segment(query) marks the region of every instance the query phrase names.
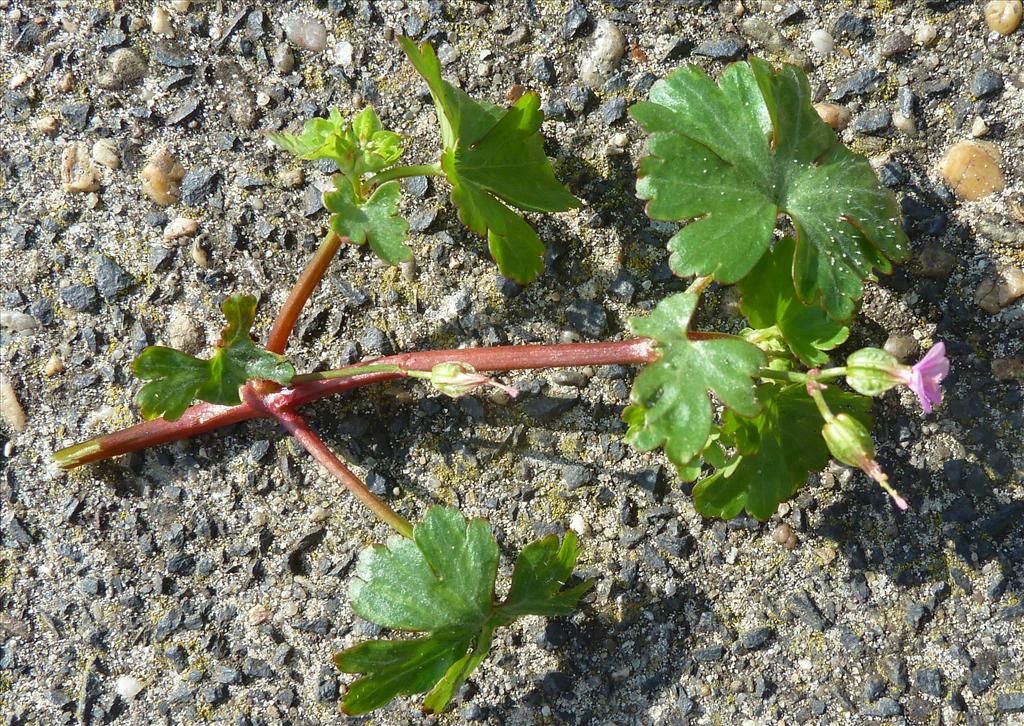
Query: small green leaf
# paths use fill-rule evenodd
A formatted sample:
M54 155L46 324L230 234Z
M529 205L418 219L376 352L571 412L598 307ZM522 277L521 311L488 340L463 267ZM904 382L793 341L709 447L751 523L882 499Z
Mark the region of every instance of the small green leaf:
M372 107L366 107L349 121L345 120L338 109L331 109L327 119L317 118L307 121L301 134L295 135L283 132L267 132L266 136L275 144L305 160L328 158L334 160L343 174L355 178L367 173L374 173L396 162L403 152L401 135L384 129Z
M777 326L788 348L809 367L825 364L830 357L824 351L831 350L845 341L850 333L847 327L829 318L820 306L806 304L795 294L791 274L795 244L793 238L787 237L776 242L773 250L761 258L750 274L743 278L738 285L742 295L740 309L754 328L767 328Z
M376 708L397 696L430 691L424 700L424 710L435 713L444 709L458 688L488 654L494 629L527 614L568 614L589 585L585 583L563 591L562 586L570 576L578 553L574 535L566 535L560 546L555 536L528 545L517 559L510 596L502 606L493 601L498 559L498 545L487 523L477 518L467 522L456 509L430 507L422 523L414 528L412 541L398 536L390 538L386 547L374 546L361 553L351 591L354 611L368 620L393 629L427 632L427 637L396 641L369 641L338 654L335 659L341 671L366 674L350 686L341 704L347 713L360 715Z
M656 341L659 358L645 368L636 378L631 395L631 405L624 410L623 418L629 427L625 435L626 441L639 451L649 451L661 445L674 465L685 468L707 443L712 429L712 409L707 392L712 391L722 403L741 415L750 417L758 414L758 404L754 392L754 377L766 358L756 346L728 334L701 340L691 340L686 333L698 299L696 294L682 293L662 300L647 318L632 318L629 324L635 334L652 338Z
M255 317L256 299L250 296L234 295L224 300L221 307L227 320L215 353L210 360L201 360L171 348L156 346L147 347L133 362L133 370L139 378L147 382L137 393L136 400L146 420L161 416L170 421L177 420L194 399L222 405L236 405L240 403L239 387L251 380L268 380L283 384L289 383L295 374L294 368L285 358L256 346L249 333Z
M439 62L429 43L418 47L410 38L401 38L400 43L413 64L427 83L436 107L443 142L442 168L452 187L452 198L459 210L460 219L471 230L487 236L490 250L503 275L524 283L534 279L543 269L544 246L531 226L508 207L531 211L562 211L580 206L580 202L557 181L543 147L543 139L539 131L543 118L538 95L526 93L512 106L504 111L490 104L476 102L463 92L442 79Z
M567 589L562 589L570 577L579 554L575 533L569 531L564 535L560 545L557 536L551 535L526 546L517 557L512 577L512 584L507 597L500 609L500 616L509 623L524 615L540 615L551 617L568 615L575 609L579 599L592 586L593 582L585 581Z
M361 245L367 242L378 257L391 265L411 259L412 251L404 242L410 225L399 213L398 208L401 196L401 186L396 180L379 185L365 202L359 204L350 181L342 176L335 176L335 190L324 195L325 206L332 214L330 226L340 236L347 237L353 244Z
M647 131L649 156L642 161L637 191L647 201L651 218L674 221L692 220L669 241L671 267L678 275L710 275L728 284L745 278L768 248L779 213L789 216L797 233L791 280L800 299L823 307L834 320L848 319L873 268L889 273L892 260L904 259L910 247L900 227L896 198L879 184L866 159L846 149L812 108L810 87L802 71L789 65L776 72L763 60L728 65L717 84L694 65L676 71L652 87L649 101L632 106L631 114Z
M783 386L768 383L758 386L757 395L762 407L761 413L753 419L743 419L726 411L723 441L737 453L714 473L698 483L693 490L694 507L703 515L732 519L743 510L762 521L774 514L781 502L788 500L807 479L809 473L823 468L829 460L829 452L821 435L822 419L813 401L807 394L802 384ZM870 399L830 387L824 393L827 402L834 412L847 412L868 424Z

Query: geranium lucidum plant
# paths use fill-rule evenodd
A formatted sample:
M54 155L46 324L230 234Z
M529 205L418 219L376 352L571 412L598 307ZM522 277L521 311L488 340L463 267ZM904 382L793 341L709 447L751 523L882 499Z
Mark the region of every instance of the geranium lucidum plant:
M430 91L440 128L441 152L438 161L399 166L405 138L385 128L370 107L347 119L337 110L307 122L301 134L268 133L277 145L304 159L331 159L337 166L333 190L325 194L331 228L280 310L263 347L249 335L257 301L249 295L231 295L222 306L227 322L213 357L204 361L166 347L149 347L133 365L143 384L136 398L146 422L60 450L54 459L67 469L256 418L273 418L396 534L361 554L350 590L355 613L388 629L411 631L417 637L367 641L336 655L338 669L361 676L349 685L341 706L350 714L366 713L399 696L426 692L424 711L441 711L490 650L494 631L526 615L559 616L570 614L591 585L572 577L579 550L574 532L526 544L515 559L506 596L497 598L499 549L489 524L444 507L429 507L417 525L372 493L314 431L298 409L328 395L401 378L419 378L452 397L489 384L517 393L486 374L512 370L610 364L640 366L624 416L627 442L642 452L661 447L683 480L695 480L693 504L703 515L730 518L744 511L764 521L832 458L864 470L906 509L874 456L868 399L900 384L910 386L930 412L949 365L940 342L916 366L903 366L882 350L866 349L850 354L844 366L827 367L831 351L843 342L865 281L907 254L893 196L879 185L865 159L847 150L811 108L807 78L792 66L777 70L758 58L728 66L717 83L693 66L674 71L630 112L649 135L637 187L652 218L685 222L669 243L673 271L695 278L687 291L662 300L648 315L628 321L634 338L603 342L407 352L333 370L298 374L282 353L303 307L342 243L365 244L386 263L409 259L398 178L427 175L446 179L462 223L485 238L501 273L525 284L542 272L544 245L521 212L558 212L579 206L578 200L557 181L543 148L538 96L529 92L507 109L474 100L442 78L433 48L403 38L399 42ZM690 322L710 282L737 283L749 327L740 335L693 331ZM782 218L788 218L793 235L777 235Z

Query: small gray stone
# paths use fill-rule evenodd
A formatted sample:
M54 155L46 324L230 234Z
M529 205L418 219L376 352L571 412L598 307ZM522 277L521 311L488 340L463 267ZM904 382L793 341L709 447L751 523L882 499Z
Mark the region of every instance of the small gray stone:
M972 693L976 696L984 694L991 687L995 680L995 673L992 667L987 664L980 664L970 671L968 683Z
M294 69L295 63L295 59L290 47L287 43L281 42L276 47L273 53L272 59L275 69L282 73L289 73Z
M820 632L824 632L828 626L828 622L822 615L817 606L806 592L801 592L791 596L789 603L789 609L800 618L803 623L809 627Z
M134 282L115 261L105 255L98 255L95 259L95 266L96 286L100 294L105 300L109 300L131 287Z
M866 716L877 718L892 718L902 714L902 707L898 702L891 698L886 697L879 700L871 707L861 712Z
M950 274L957 262L957 258L937 244L926 246L921 252L919 258L921 267L920 272L922 276L935 279L944 279Z
M941 671L937 668L924 668L916 671L913 678L915 689L924 694L937 697L941 697L943 691Z
M98 298L96 286L78 284L61 289L60 294L62 302L68 307L77 311L88 311L93 309L98 302Z
M17 91L11 91L4 94L2 104L4 116L12 123L20 123L26 121L31 114L31 104L27 95Z
M180 201L187 206L197 206L205 202L216 186L218 176L216 171L208 167L201 167L190 172L182 179L180 190Z
M741 38L734 36L727 36L717 39L704 41L693 49L693 55L703 56L719 60L731 60L740 56L746 49L746 44Z
M596 338L602 335L607 329L607 314L602 306L593 302L583 301L575 301L566 308L566 320L572 328L587 337Z
M214 681L221 684L238 684L242 682L242 675L240 671L229 666L221 665L216 665L212 670L211 674Z
M61 114L68 126L78 131L82 131L86 128L92 108L91 104L86 101L81 103L68 103L61 106Z
M1002 713L1024 713L1024 691L1017 693L1005 693L997 695L995 701L996 710Z
M562 29L561 33L564 40L570 40L575 37L588 21L590 17L589 13L583 4L577 0L573 0L563 19Z
M100 87L109 90L114 90L128 87L140 81L146 74L147 67L144 59L136 52L129 48L122 48L115 51L107 58L105 71L98 76L97 83Z
M1001 92L1003 88L1003 81L1001 75L990 69L980 69L973 78L971 84L971 92L976 98L981 98Z
M865 701L871 703L880 698L885 691L885 682L880 678L875 677L867 680L864 684L862 693Z
M627 103L625 99L620 97L614 97L607 100L600 108L600 114L605 125L611 126L624 119L626 113Z
M908 361L917 355L920 349L917 341L913 336L905 335L894 335L889 337L883 345L883 349L887 352L896 357L899 361L904 362Z
M771 640L774 635L774 630L769 627L762 627L742 633L739 638L740 643L747 651L753 651L762 648Z
M568 490L573 490L588 483L592 480L593 474L591 470L586 466L575 464L570 464L563 467L562 472L563 485Z
M910 36L903 32L898 30L885 38L880 47L880 53L883 57L888 58L904 53L912 47L912 40Z
M151 46L151 56L157 62L165 66L173 68L182 68L192 66L193 62L186 50L177 44L170 41L156 41Z
M883 108L874 108L864 112L855 117L851 125L852 130L858 133L869 135L881 133L891 126L892 116L888 110Z
M561 397L539 396L528 400L523 405L523 412L528 416L538 421L544 422L552 420L573 408L579 401L578 397Z
M835 101L842 101L850 96L870 93L877 89L884 79L883 75L877 71L863 67L849 76L840 83L832 94L831 99Z

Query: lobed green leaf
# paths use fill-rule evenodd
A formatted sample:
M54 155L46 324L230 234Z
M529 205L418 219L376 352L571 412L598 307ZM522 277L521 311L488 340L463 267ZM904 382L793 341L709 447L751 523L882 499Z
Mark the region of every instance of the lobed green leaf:
M368 199L362 202L357 199L352 185L346 177L335 176L335 191L324 193L324 204L332 214L330 226L336 233L357 245L367 243L378 257L389 264L397 264L412 258L412 250L404 243L410 226L399 213L398 208L401 197L401 187L397 181L386 182L377 187Z
M161 416L170 421L177 420L195 399L222 405L236 405L241 403L239 388L249 380L268 380L283 384L289 383L295 374L294 367L285 358L256 346L249 333L255 317L256 300L253 296L235 295L224 300L221 307L227 321L214 354L210 360L202 360L165 346L149 346L133 362L133 370L141 380L147 381L137 393L136 400L146 420Z
M631 113L649 135L648 156L642 161L637 189L653 219L690 222L669 241L671 267L677 275L709 275L729 284L745 278L767 251L780 214L788 215L797 233L791 277L795 291L804 302L821 306L835 321L849 318L873 269L891 272L891 261L906 257L909 243L901 229L895 197L878 182L866 159L847 150L812 108L809 84L803 72L789 65L777 71L757 58L728 66L717 84L694 65L677 70L651 88L650 101L632 106Z
M694 507L703 515L731 519L744 510L762 522L774 514L780 503L791 498L800 486L806 483L809 473L823 468L831 457L821 434L822 420L816 406L801 384L783 386L772 383L758 385L757 394L762 412L752 419L741 418L728 411L723 415L722 442L734 452L728 460L716 463L717 471L694 485L693 494ZM870 399L830 387L823 393L832 411L849 413L869 425Z
M708 393L712 391L724 405L741 415L750 417L758 413L759 407L754 392L754 378L766 357L757 347L741 339L727 335L692 341L688 335L688 327L699 298L696 294L682 293L662 300L647 318L633 318L628 322L634 334L654 338L659 357L637 376L631 394L631 405L624 410L623 418L628 425L625 440L640 451L648 451L661 446L675 466L685 471L688 464L703 450L711 435L713 419Z
M831 319L820 306L806 303L795 294L791 275L796 241L789 237L778 240L771 252L763 256L751 272L737 284L741 293L740 309L754 328L777 327L787 346L807 366L820 366L829 360L828 351L843 343L850 333L847 327Z
M543 120L539 98L535 93L525 93L510 109L502 110L490 104L475 101L462 91L442 79L437 55L429 44L418 46L410 39L402 37L399 42L414 66L427 83L437 111L443 146L441 166L452 187L452 199L459 211L460 220L471 230L487 237L490 251L502 274L523 283L533 280L543 269L544 246L533 228L510 207L528 211L562 211L580 206L580 202L558 182L544 150L540 127Z
M560 543L552 536L526 546L516 561L510 595L503 604L495 604L494 591L498 560L498 545L487 523L479 519L467 521L457 510L431 506L422 522L414 528L412 540L393 536L385 546L373 546L361 553L351 590L353 609L363 618L392 629L425 632L429 635L409 640L366 642L338 654L335 659L341 671L366 674L351 684L341 704L347 713L360 714L375 709L395 697L428 691L423 709L433 713L443 710L459 687L488 654L494 629L527 614L560 615L570 613L590 583L563 589L578 556L575 537L568 533Z

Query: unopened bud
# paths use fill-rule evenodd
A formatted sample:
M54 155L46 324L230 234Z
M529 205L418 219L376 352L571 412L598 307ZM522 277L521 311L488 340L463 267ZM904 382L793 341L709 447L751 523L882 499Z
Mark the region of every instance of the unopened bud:
M849 414L841 413L827 421L822 430L823 437L833 457L841 463L859 468L879 484L890 496L899 509L904 510L908 508L907 503L889 483L887 476L875 459L874 445L869 432L862 424Z
M459 362L444 362L434 366L429 373L421 372L408 372L412 376L426 379L440 391L446 395L456 398L460 397L468 393L473 389L480 386L490 386L500 389L512 397L519 395L517 389L499 383L487 376L476 372L475 368L467 363Z
M864 395L877 396L896 386L907 382L910 368L901 365L895 357L882 349L874 348L865 348L852 353L847 360L846 373L847 383L856 391Z

